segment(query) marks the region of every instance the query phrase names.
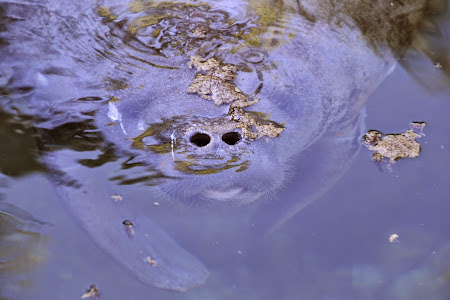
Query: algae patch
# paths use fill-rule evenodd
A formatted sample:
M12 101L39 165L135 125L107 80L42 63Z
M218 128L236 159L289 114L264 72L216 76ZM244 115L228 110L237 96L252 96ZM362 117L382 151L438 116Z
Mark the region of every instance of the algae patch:
M230 64L223 63L215 58L204 60L198 56L191 56L188 65L191 68L195 68L198 72L193 81L187 89L187 93L196 93L203 99L213 101L217 106L230 103L228 115L234 123L236 127L241 129L245 138L249 140L255 140L265 136L272 138L279 136L284 129L284 126L270 120L268 114L261 112L244 111L244 108L257 103L260 99L256 98L250 99L250 97L241 91L233 82L236 77L237 66Z
M232 81L235 79L237 67L231 64L223 64L215 58L211 58L203 62L199 56L192 56L188 66L191 68L196 68L200 73L197 74L187 90L188 93L196 93L205 100L211 100L218 106L224 103L230 103L234 101L246 101L247 97Z
M420 144L415 140L425 135L422 132L426 122L412 122L409 129L402 133L394 134L389 134L383 135L379 130L369 130L363 137L365 146L370 150L375 152L372 157L374 161L382 162L383 158L388 158L392 164L396 159L411 157L409 158L417 157L421 150Z

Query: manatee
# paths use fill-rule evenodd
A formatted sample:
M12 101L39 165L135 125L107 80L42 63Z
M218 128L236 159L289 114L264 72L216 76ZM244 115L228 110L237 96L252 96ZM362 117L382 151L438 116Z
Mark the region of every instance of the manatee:
M364 104L371 93L393 70L398 60L415 39L420 25L432 10L431 1L413 0L400 2L351 0L345 1L238 1L170 1L50 1L34 1L24 4L7 1L0 4L3 25L6 29L1 36L2 95L12 95L2 105L3 110L32 117L41 159L57 193L67 208L96 244L143 282L160 288L184 291L203 284L208 276L207 266L182 244L213 232L221 232L220 221L229 224L225 231L238 232L253 222L263 234L270 233L321 195L340 178L359 150L364 129ZM302 181L292 183L299 192L298 197L278 201L275 196L288 184L291 172L301 173ZM192 229L187 235L175 233L183 227ZM231 219L217 221L223 214ZM293 161L300 169L292 170Z

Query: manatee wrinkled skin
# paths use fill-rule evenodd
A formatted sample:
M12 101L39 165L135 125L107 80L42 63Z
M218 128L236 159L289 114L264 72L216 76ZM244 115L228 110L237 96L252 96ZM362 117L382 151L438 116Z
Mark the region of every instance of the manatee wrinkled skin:
M141 208L143 202L184 203L188 207L205 208L212 213L197 214L179 227L202 228L208 234L204 224L216 223L214 211L227 207L239 211L227 231L249 225L247 218L240 218L243 205L273 196L288 180L289 174L296 172L301 180L294 184L299 196L294 199L273 200L269 205L248 209L254 213L254 224L265 232L275 229L323 193L338 180L358 151L364 123L364 103L376 87L393 69L397 60L412 41L428 0L414 0L393 6L387 1L344 1L338 5L333 1L240 1L238 8L230 1L189 2L139 1L85 1L81 4L70 1L49 1L45 7L35 3L32 7L8 2L0 4L7 20L22 20L18 23L8 23L9 36L4 37L2 64L9 94L30 85L30 93L21 94L26 103L19 110L34 117L43 162L50 169L49 176L67 207L97 244L143 282L162 288L184 291L203 284L209 274L202 262L182 247L160 227L161 221L168 227L177 222L168 209L158 214ZM33 39L25 35L21 22L33 24ZM136 195L139 189L145 189L146 199ZM123 195L121 202L110 198L113 194ZM291 170L294 159L300 170ZM17 103L3 108L11 110Z

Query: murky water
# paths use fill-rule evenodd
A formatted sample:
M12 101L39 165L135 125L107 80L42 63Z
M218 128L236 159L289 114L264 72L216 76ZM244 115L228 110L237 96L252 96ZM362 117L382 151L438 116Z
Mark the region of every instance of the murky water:
M179 189L188 199L190 186L199 185L195 180L179 186L167 175L178 175L162 165L184 154L173 150L178 144L160 142L160 150L168 146L167 160L157 160L158 167L135 158L120 153L125 144L111 150L107 145L111 141L121 143L117 138L145 107L127 111L131 107L119 106L124 97L148 97L146 83L158 98L172 90L151 88L168 84L174 90L191 79L178 78L176 82L164 80L164 71L154 72L156 65L170 67L185 66L185 61L177 61L180 50L192 55L200 46L209 55L230 51L231 63L238 63L231 50L235 45L226 41L243 32L253 33L241 40L259 49L274 33L268 24L260 41L255 41L255 23L232 23L245 12L231 2L223 2L230 15L213 12L207 25L216 30L207 44L199 42L204 29L196 29L206 15L191 13L188 24L180 25L184 9L167 18L168 9L160 9L150 18L136 5L132 14L122 6L109 9L69 3L46 5L56 14L48 14L45 7L35 6L31 15L29 5L1 3L2 12L9 16L2 37L2 99L0 161L1 172L0 233L0 297L7 299L78 299L92 283L99 288L102 299L312 299L447 299L450 295L450 223L448 219L450 188L450 143L447 113L450 109L450 91L445 88L446 61L441 69L435 68L432 62L407 61L410 74L399 66L369 98L366 107L365 127L388 133L404 132L411 121L425 121L424 137L419 140L423 149L417 158L400 160L393 164L372 162L370 151L361 148L359 153L348 152L348 163L337 164L347 169L335 186L329 174L317 175L326 187L327 192L286 222L282 203L297 203L310 196L301 184L321 159L312 155L310 166L301 155L289 160L290 167L283 186L262 199L265 204L224 207L198 204L195 197L184 205L177 204L172 198L181 198ZM121 239L107 231L126 216L135 223L136 238L140 235L140 219L155 236L163 229L208 269L209 277L204 285L184 293L169 291L144 284L125 269L134 262L134 252L120 243ZM270 82L270 70L261 68L265 85L260 88L257 71L246 73L240 86L245 93L263 96L268 86L276 90L279 86ZM118 98L119 116L124 119L101 135L98 127L114 121L105 104L112 102L111 95ZM124 207L118 212L97 199L122 194ZM210 191L215 200L225 199L229 193L240 195L235 187ZM159 241L166 253L159 254L162 259L181 252L163 238ZM194 36L158 35L165 30L173 30L186 25ZM108 113L109 119L92 122L93 111ZM25 11L35 26L19 27ZM281 217L283 225L271 234L263 235L278 222ZM160 226L153 228L142 216L142 212ZM259 62L260 56L253 52L247 59ZM296 28L275 40L283 45L284 39ZM243 156L218 168L238 164ZM20 29L13 42L8 33ZM122 230L120 237L129 238L130 231ZM212 170L210 164L202 169L190 168L182 170ZM54 38L58 48L45 44ZM44 163L38 163L38 150L44 158ZM217 174L230 176L227 168ZM421 80L424 74L429 74L431 80ZM71 183L81 178L81 187ZM88 191L79 195L70 189ZM256 196L247 193L242 201ZM398 240L388 240L394 234L398 235ZM321 192L320 184L311 188ZM272 3L275 12L281 9ZM122 254L122 266L117 262ZM175 197L167 189L175 190ZM143 273L135 266L135 273ZM135 88L137 93L126 93ZM201 268L194 264L193 271ZM164 28L150 27L159 24Z

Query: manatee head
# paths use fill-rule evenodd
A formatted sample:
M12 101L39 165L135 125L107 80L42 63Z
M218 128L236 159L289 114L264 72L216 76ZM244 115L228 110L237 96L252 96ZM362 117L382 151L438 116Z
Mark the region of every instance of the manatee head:
M215 117L188 116L184 115L165 120L161 123L153 124L141 134L135 138L132 145L145 151L151 151L153 155L159 156L159 168L167 176L173 178L164 181L160 186L168 195L184 201L195 202L227 202L231 204L239 204L251 202L279 186L284 179L283 164L278 155L273 141L269 138L263 138L256 140L250 140L246 138L242 130L226 115Z
M280 144L284 142L284 129L289 117L268 101L264 99L245 99L241 102L218 105L204 99L197 94L185 92L194 77L194 70L185 70L167 71L160 89L153 86L145 87L137 94L128 93L119 101L109 101L107 112L98 115L108 140L112 139L119 149L132 153L134 161L139 161L149 165L165 178L158 181L159 188L170 198L196 206L221 205L237 205L252 202L277 189L285 179L286 157ZM170 80L172 72L177 80ZM182 76L187 71L191 76Z
M119 151L131 155L133 162L149 166L158 179L152 182L171 198L192 204L224 203L230 205L249 203L276 190L285 180L290 158L306 149L322 138L345 136L345 128L357 117L369 94L392 69L394 62L389 47L373 48L353 25L329 24L327 15L308 18L304 13L274 5L262 5L249 1L243 11L227 8L224 0L214 8L207 4L194 5L187 3L170 4L158 1L129 8L124 12L114 8L101 8L99 14L120 46L118 52L129 60L114 69L111 99L107 108L98 113L97 126Z

